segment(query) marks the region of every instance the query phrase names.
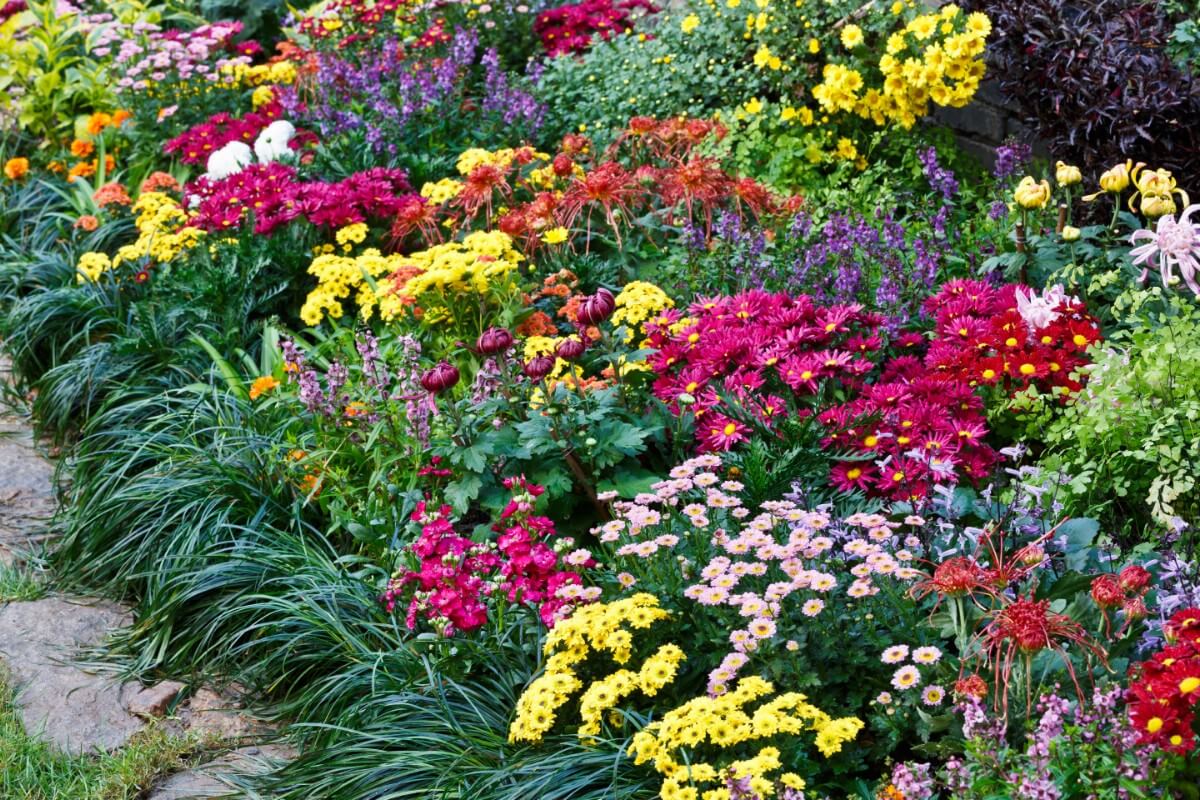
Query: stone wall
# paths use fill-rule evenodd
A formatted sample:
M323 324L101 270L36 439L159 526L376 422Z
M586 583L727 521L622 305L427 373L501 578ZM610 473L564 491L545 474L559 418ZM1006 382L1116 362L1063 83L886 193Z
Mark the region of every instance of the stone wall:
M970 104L962 108L937 108L932 117L934 123L944 125L954 131L961 147L978 158L989 167L994 163L996 148L1010 138L1033 144L1038 154L1044 154L1044 149L1038 146L1029 129L1019 121L1015 107L1001 92L997 81L988 78L982 84Z

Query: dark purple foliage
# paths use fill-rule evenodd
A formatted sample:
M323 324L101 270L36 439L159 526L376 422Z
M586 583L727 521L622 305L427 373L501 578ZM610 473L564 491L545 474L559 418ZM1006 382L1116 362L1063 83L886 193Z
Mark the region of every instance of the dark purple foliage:
M1002 90L1017 102L1023 115L1048 144L1053 156L1087 168L1094 176L1107 167L1130 158L1169 169L1182 178L1200 173L1200 80L1171 62L1166 47L1173 28L1156 3L1142 0L967 0L966 5L989 14L995 27L989 49L993 73L1000 76Z

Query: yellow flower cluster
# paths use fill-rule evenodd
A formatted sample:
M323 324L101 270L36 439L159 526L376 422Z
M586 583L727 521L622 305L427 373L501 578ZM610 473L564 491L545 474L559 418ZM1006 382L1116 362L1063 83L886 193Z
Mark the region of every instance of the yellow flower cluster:
M625 286L615 299L616 309L612 317L613 326L625 326L630 330L626 337L627 342L633 338L633 330L642 333L642 323L658 315L661 311L674 306L673 300L659 287L643 281L632 281Z
M518 156L524 157L525 161L534 160L549 161L549 155L529 147L521 148L504 148L494 151L489 151L479 148L471 148L461 153L457 161L456 167L460 174L466 176L479 166L484 165L494 166L506 170Z
M462 182L449 178L445 178L435 183L427 182L421 188L420 195L436 205L440 205L458 196L464 187Z
M300 312L300 317L307 325L316 326L327 316L334 320L344 315L342 300L349 297L353 289L361 318L366 321L371 318L380 300L373 284L375 280L391 274L410 262L406 256L396 254L385 256L376 248L369 248L356 256L344 256L326 252L316 256L308 268L308 273L317 277L318 285L308 294Z
M317 325L327 316L336 319L344 315L343 301L354 291L360 317L369 321L378 307L381 319L390 321L400 314L405 306L415 302L424 308L424 321L432 324L452 318L453 295L468 293L483 295L511 294L518 288L511 276L523 258L512 246L512 240L502 232L478 232L470 234L461 242L450 242L408 255L397 254L383 255L377 248L368 248L356 256L348 255L354 245L365 241L368 229L364 223L355 223L337 230L334 238L347 255L335 255L333 245L322 246L307 271L318 279L318 285L308 294L299 315L307 325Z
M226 76L225 85L230 86L242 87L285 84L293 84L297 78L298 72L296 67L291 61L280 61L273 63L256 65L236 64L225 65L222 69L222 74Z
M256 109L273 101L275 96L274 91L271 86L263 85L254 89L251 95L252 108Z
M620 668L608 675L592 682L580 697L579 708L582 723L578 730L579 738L589 739L599 734L601 722L607 712L612 712L621 701L637 690L651 697L674 680L678 666L686 658L681 649L672 644L662 645L635 670L628 666L633 656L633 631L642 631L671 615L659 607L657 598L646 592L609 603L596 603L580 607L569 617L557 623L547 636L543 650L548 657L544 673L533 681L518 700L515 719L509 729L509 741L539 742L554 725L559 711L584 684L576 670L593 654L607 654Z
M854 739L864 724L857 718L835 719L808 702L805 695L793 692L784 693L768 699L774 692L773 684L754 675L740 680L733 690L717 697L704 696L693 699L674 709L633 736L628 752L639 765L651 762L664 779L660 795L665 800L728 800L728 790L721 788L700 792L695 786L723 781L724 775L749 780L751 789L761 797L774 796L777 781L797 790L804 788L804 780L793 772L771 777L781 766L779 749L771 746L762 747L752 758L729 762L720 767L690 758L677 760L677 752L682 748L693 750L707 743L719 751L779 736L795 736L807 731L816 733L816 746L826 758L840 752L843 744ZM752 710L748 705L763 700Z
M931 102L939 106L962 107L973 97L985 72L983 54L992 23L986 15L978 11L965 16L957 5L949 4L937 12L917 16L888 37L885 53L877 63L883 79L882 87L866 87L862 74L857 70L833 63L824 66L822 83L813 88L812 93L824 111L853 113L880 126L893 122L910 129L919 118L927 114Z
M404 263L417 267L422 272L401 284L392 286L393 291L405 297L417 300L430 310L429 299L435 299L443 304L450 303L452 295L471 293L482 295L511 293L517 289L513 274L524 257L513 248L513 242L507 234L497 231L479 231L468 234L462 242L448 242L408 256ZM384 307L381 311L384 319L390 319L392 315Z
M83 253L77 264L79 281L99 279L100 275L116 267L121 263L148 257L158 263L169 262L183 252L196 246L203 234L199 228L185 225L188 219L187 215L176 201L168 195L158 192L148 192L141 195L132 206L132 211L137 214L135 223L139 236L133 243L120 247L111 259L106 254L97 252Z

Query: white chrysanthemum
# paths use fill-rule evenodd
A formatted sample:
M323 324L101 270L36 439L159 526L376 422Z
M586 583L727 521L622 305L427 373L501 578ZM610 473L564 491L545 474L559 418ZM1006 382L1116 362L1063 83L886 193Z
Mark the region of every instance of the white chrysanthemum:
M270 163L291 156L292 152L288 145L296 130L292 124L284 120L277 120L262 130L254 144L254 151L261 163Z
M235 141L227 144L210 155L206 164L207 174L211 180L220 180L237 173L253 162L253 154L250 147L243 142Z

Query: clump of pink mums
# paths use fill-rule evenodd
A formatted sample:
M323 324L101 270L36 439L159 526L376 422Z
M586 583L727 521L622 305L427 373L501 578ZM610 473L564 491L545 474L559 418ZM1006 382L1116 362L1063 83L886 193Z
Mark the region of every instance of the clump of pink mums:
M581 575L573 569L587 569L596 565L589 551L574 548L571 537L557 537L552 520L534 513L536 499L545 489L520 477L506 479L503 483L513 496L492 528L498 535L495 541L477 542L455 531L450 507L445 504L434 510L425 502L419 503L411 518L422 525L420 537L408 548L419 564L391 579L382 600L390 612L407 599L406 625L415 630L423 618L443 637L474 630L487 624L490 606L503 602L535 607L543 623L551 627L580 604L592 601L600 594L597 587L583 588Z

